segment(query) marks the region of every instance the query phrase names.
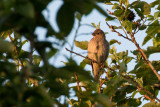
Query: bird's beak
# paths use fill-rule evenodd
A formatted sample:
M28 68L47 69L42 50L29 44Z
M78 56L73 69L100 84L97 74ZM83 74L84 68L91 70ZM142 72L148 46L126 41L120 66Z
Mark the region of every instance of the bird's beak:
M95 33L92 33L93 36L95 36Z

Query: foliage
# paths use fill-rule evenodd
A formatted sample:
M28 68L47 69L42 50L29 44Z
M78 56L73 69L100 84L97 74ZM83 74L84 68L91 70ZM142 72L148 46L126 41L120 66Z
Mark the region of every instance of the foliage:
M85 59L78 65L72 58L65 62L63 67L56 67L48 62L51 57L57 58L56 57L60 49L56 47L62 47L67 43L65 39L71 33L76 17L80 22L83 15L89 15L94 8L100 13L106 17L106 21L118 20L121 25L119 26L111 26L112 29L117 29L125 31L128 34L135 33L141 30L147 32L143 42L144 46L149 40L153 40L153 45L143 50L148 59L152 53L159 53L160 41L160 25L159 21L160 13L160 9L159 0L155 0L150 4L144 1L137 1L130 3L126 0L63 0L63 4L58 10L56 19L59 30L58 32L52 27L49 21L42 13L53 0L1 0L0 3L0 76L0 106L5 107L11 106L16 107L33 107L37 106L41 107L62 106L68 106L69 104L74 107L80 106L85 107L90 107L95 104L98 106L104 106L108 107L113 106L140 106L142 99L151 100L151 102L144 105L144 107L150 106L157 107L160 105L159 103L155 103L154 101L160 102L156 99L160 88L156 85L160 83L156 76L143 58L142 54L138 50L132 51L134 57L129 56L127 51L117 52L115 46L110 47L110 57L111 61L109 64L106 60L105 66L109 69L103 69L102 75L106 74L107 77L101 79L99 83L95 82L91 76L91 72L84 70L85 66L90 64L90 60ZM56 38L58 42L51 42L46 40L42 41L38 41L38 35L33 32L39 27L45 28L47 32L45 36L47 38ZM110 15L96 3L99 2L112 5L112 14ZM75 45L81 49L87 50L88 41L75 41ZM128 65L133 59L136 63L135 68L131 71L127 70ZM151 63L158 72L160 69L159 65L160 61L151 61ZM120 44L116 39L110 40L110 45L114 45L116 43ZM77 100L73 99L70 94L71 90L75 92L75 96ZM24 45L29 44L29 51L24 50ZM153 8L157 9L155 13L151 15L151 9ZM135 97L136 92L142 95L142 97L136 98ZM100 24L97 26L92 22L92 26L99 28ZM61 96L65 96L63 104L62 101ZM135 22L135 16L138 16L138 20ZM71 84L76 82L77 86Z

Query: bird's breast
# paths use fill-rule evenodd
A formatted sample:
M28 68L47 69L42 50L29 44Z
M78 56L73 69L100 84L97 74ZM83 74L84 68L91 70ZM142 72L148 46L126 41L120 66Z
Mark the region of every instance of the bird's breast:
M89 43L88 46L88 57L95 60L99 62L102 62L104 59L105 61L108 55L109 49L109 45L107 41L104 39L106 38L102 39L96 38L92 38Z

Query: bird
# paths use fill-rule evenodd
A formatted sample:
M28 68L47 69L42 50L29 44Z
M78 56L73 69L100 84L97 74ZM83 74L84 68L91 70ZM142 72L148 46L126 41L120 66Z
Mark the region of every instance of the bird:
M92 33L93 37L89 42L88 45L88 58L91 59L92 70L93 72L94 78L97 82L99 79L101 67L101 64L105 64L104 63L106 60L109 54L109 42L106 40L104 32L100 29L97 29Z

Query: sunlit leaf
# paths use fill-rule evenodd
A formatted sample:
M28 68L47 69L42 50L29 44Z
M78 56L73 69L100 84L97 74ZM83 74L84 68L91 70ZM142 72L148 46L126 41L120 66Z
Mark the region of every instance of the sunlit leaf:
M128 31L126 32L132 32L132 22L127 21L123 21L122 23L123 27Z
M12 44L10 42L2 40L1 38L0 40L0 52L13 52L14 48Z
M160 11L154 13L154 17L156 20L159 16L160 18Z
M146 15L150 14L151 10L150 6L147 2L141 1L136 1L132 3L131 6L131 7L137 9L135 8L140 8L142 13L145 15Z
M142 107L159 107L155 105L157 104L154 102L150 102L148 103L143 105Z
M86 59L84 59L80 64L80 65L83 69L86 65L87 64L91 64L90 60Z
M84 50L87 50L88 46L88 41L75 41L77 40L74 41L76 46Z
M114 11L114 15L118 17L120 17L124 12L124 10L120 9L116 9L118 10Z
M160 33L160 24L158 20L156 20L151 24L150 24L146 31L147 34L149 35L153 35L153 36L158 33Z
M143 43L141 44L144 45L150 40L154 37L150 35L147 35L144 39Z

